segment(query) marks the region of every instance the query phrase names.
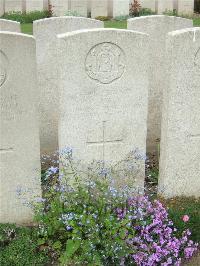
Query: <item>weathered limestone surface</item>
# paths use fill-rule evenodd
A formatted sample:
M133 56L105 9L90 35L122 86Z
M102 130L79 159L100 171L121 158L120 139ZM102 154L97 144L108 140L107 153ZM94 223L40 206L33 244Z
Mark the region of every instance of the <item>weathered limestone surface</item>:
M182 15L180 14L192 15L194 12L194 0L178 0L178 14L179 14Z
M24 2L23 0L6 0L4 4L5 6L5 12L19 11L21 12L23 11L25 7Z
M26 12L39 11L43 11L44 9L44 1L42 0L25 0L26 2Z
M172 0L157 0L156 3L156 10L158 14L163 14L165 12L169 11L173 11L174 5L174 1Z
M156 0L140 0L139 2L142 8L146 8L150 9L155 12L156 4Z
M126 30L104 29L94 29L92 30L85 30L64 34L58 36L60 40L58 66L60 73L60 88L61 92L60 103L61 116L59 124L59 147L61 151L66 147L72 147L74 150L74 155L87 164L93 160L101 160L108 164L116 163L124 159L131 150L138 148L141 154L145 155L146 147L146 127L148 95L148 76L147 72L148 66L148 36L145 34ZM139 162L139 169L136 176L137 180L136 184L143 188L144 182L144 159ZM70 54L65 52L70 50Z
M109 16L113 17L114 18L120 16L125 16L129 15L129 0L107 0L109 1L108 8Z
M167 42L168 62L166 62L167 74L168 78L163 95L163 110L162 127L161 150L160 167L159 188L159 192L166 197L183 196L200 196L200 109L200 28L192 28L169 33Z
M36 73L35 50L35 40L29 36L17 33L0 32L0 123L0 223L15 223L20 224L33 222L33 214L31 209L26 207L25 204L35 197L41 195L40 174L40 160L39 133L38 118L36 112L37 92ZM19 200L18 194L21 190L25 192Z
M40 94L40 127L41 149L41 154L47 153L51 153L58 149L58 129L59 101L58 78L56 62L57 46L57 41L56 34L63 33L80 29L94 28L98 28L103 27L103 22L97 20L77 17L59 17L57 18L52 18L35 21L33 25L34 36L36 37L36 50L37 60L38 78ZM69 51L66 53L70 53Z
M177 17L160 15L153 16L149 16L130 19L128 21L128 29L137 31L144 32L150 35L150 44L149 48L150 62L150 70L149 101L148 122L147 145L147 150L154 153L158 151L158 145L160 138L161 117L162 101L162 93L165 82L168 78L165 72L166 59L165 57L166 35L168 32L184 28L192 27L193 23L192 20Z
M87 17L88 14L87 11L88 13L87 9L88 1L86 0L74 0L70 2L69 10L77 12L77 14L82 16L83 17Z
M0 0L0 16L2 16L3 15L5 11L4 0Z
M68 1L64 0L50 0L50 4L52 5L53 15L56 16L64 16L67 12L69 8L69 4Z
M107 17L108 15L108 0L100 0L102 1L95 0L91 0L91 17L94 18L98 17L99 16L103 16Z
M0 31L7 31L16 32L20 33L21 31L20 23L18 22L13 21L4 19L0 19Z

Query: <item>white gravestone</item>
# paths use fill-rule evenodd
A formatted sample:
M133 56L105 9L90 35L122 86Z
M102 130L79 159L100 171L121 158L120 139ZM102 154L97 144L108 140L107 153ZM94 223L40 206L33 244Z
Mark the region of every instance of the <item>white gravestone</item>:
M101 0L103 1L95 0L91 0L91 17L94 18L98 17L99 16L103 16L107 17L108 15L108 0Z
M163 14L165 12L173 11L174 7L174 1L172 0L157 0L156 3L156 10L158 14Z
M89 163L93 160L100 160L108 164L116 163L124 159L131 150L138 148L142 155L146 153L146 126L148 78L147 74L148 64L148 36L145 34L125 30L103 29L96 29L94 30L84 30L57 36L60 40L58 67L60 70L60 88L61 92L60 103L61 115L59 125L59 147L61 151L67 146L73 148L75 156L84 162ZM137 177L137 185L142 188L144 184L144 160L141 160ZM70 50L70 54L65 52Z
M168 78L163 95L163 109L162 128L161 151L160 166L159 189L160 194L166 197L185 196L200 196L200 28L192 28L169 33L167 43L167 47L168 59L166 63L167 74Z
M37 91L36 76L35 47L35 41L33 37L17 33L0 32L0 110L0 178L1 182L0 191L0 223L14 223L21 224L33 222L33 214L30 207L23 205L35 197L40 196L41 192L40 175L40 160L39 131L38 118L36 114ZM26 199L19 198L17 193L20 190L26 191L22 197Z
M2 16L3 15L5 11L4 0L0 0L0 16Z
M129 0L107 0L109 1L108 8L109 12L109 16L113 17L113 18L121 16L128 16L129 14Z
M26 0L26 12L39 11L43 11L44 9L44 1L42 0Z
M149 16L136 18L128 20L128 29L144 32L150 35L150 48L149 52L150 58L150 70L149 74L150 78L149 93L149 101L148 120L147 143L147 151L149 152L156 153L158 150L158 145L160 138L161 119L162 99L162 93L165 81L168 77L166 76L165 69L165 56L166 34L171 31L189 27L192 27L193 23L192 20L170 16L158 15L153 16Z
M16 32L20 33L21 31L20 23L18 22L13 21L4 19L0 19L0 31L7 31Z
M22 12L24 9L24 1L22 0L5 0L5 11L6 13L15 11L16 12Z
M146 8L151 10L155 12L156 4L156 0L140 0L139 3L141 6L141 8Z
M88 13L88 1L86 0L72 0L70 3L69 10L73 11L71 12L75 12L79 15L83 17L87 17Z
M187 15L192 15L194 12L194 0L178 0L178 14Z
M53 12L53 15L56 16L63 16L67 13L69 8L69 4L67 0L50 0L50 4L52 8Z
M97 20L77 17L59 17L57 18L52 18L40 20L33 23L33 31L36 38L36 52L37 58L38 78L40 94L40 127L41 149L41 154L47 153L51 153L58 149L58 116L59 112L58 108L59 106L58 102L59 100L58 81L56 64L56 47L57 41L56 34L63 33L79 29L96 28L103 27L103 22Z

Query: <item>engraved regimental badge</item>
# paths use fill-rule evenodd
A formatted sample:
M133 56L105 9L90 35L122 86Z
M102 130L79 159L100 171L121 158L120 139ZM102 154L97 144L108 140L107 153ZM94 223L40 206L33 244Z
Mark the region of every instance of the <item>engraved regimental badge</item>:
M100 43L92 48L87 55L85 65L86 71L88 75L91 79L97 80L102 83L107 84L112 82L120 78L124 72L125 68L125 57L124 53L120 47L112 43Z

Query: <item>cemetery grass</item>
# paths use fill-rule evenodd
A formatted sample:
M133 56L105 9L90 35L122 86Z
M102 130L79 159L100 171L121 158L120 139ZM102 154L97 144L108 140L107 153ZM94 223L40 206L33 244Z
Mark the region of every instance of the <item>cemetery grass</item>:
M111 20L109 21L105 21L104 24L105 28L113 28L126 29L127 27L127 21L123 20L125 21L119 21ZM33 27L32 23L23 23L25 24L21 24L21 27L22 33L28 34L32 35L33 33ZM200 26L200 18L194 18L193 21L194 26Z

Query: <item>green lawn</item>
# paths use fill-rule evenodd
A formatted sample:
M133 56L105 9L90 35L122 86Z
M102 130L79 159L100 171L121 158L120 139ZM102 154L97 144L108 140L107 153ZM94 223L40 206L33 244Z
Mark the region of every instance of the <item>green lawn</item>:
M125 21L106 21L104 22L105 28L117 28L122 29L127 28L127 22ZM28 34L32 34L32 25L31 23L29 24L22 24L21 26L22 32ZM194 26L200 26L200 18L194 18L193 21L194 22Z
M29 24L21 24L21 31L24 33L29 34L33 34L33 28L32 23L27 23Z
M200 18L196 18L192 20L194 21L193 22L194 26L199 26L200 28Z

